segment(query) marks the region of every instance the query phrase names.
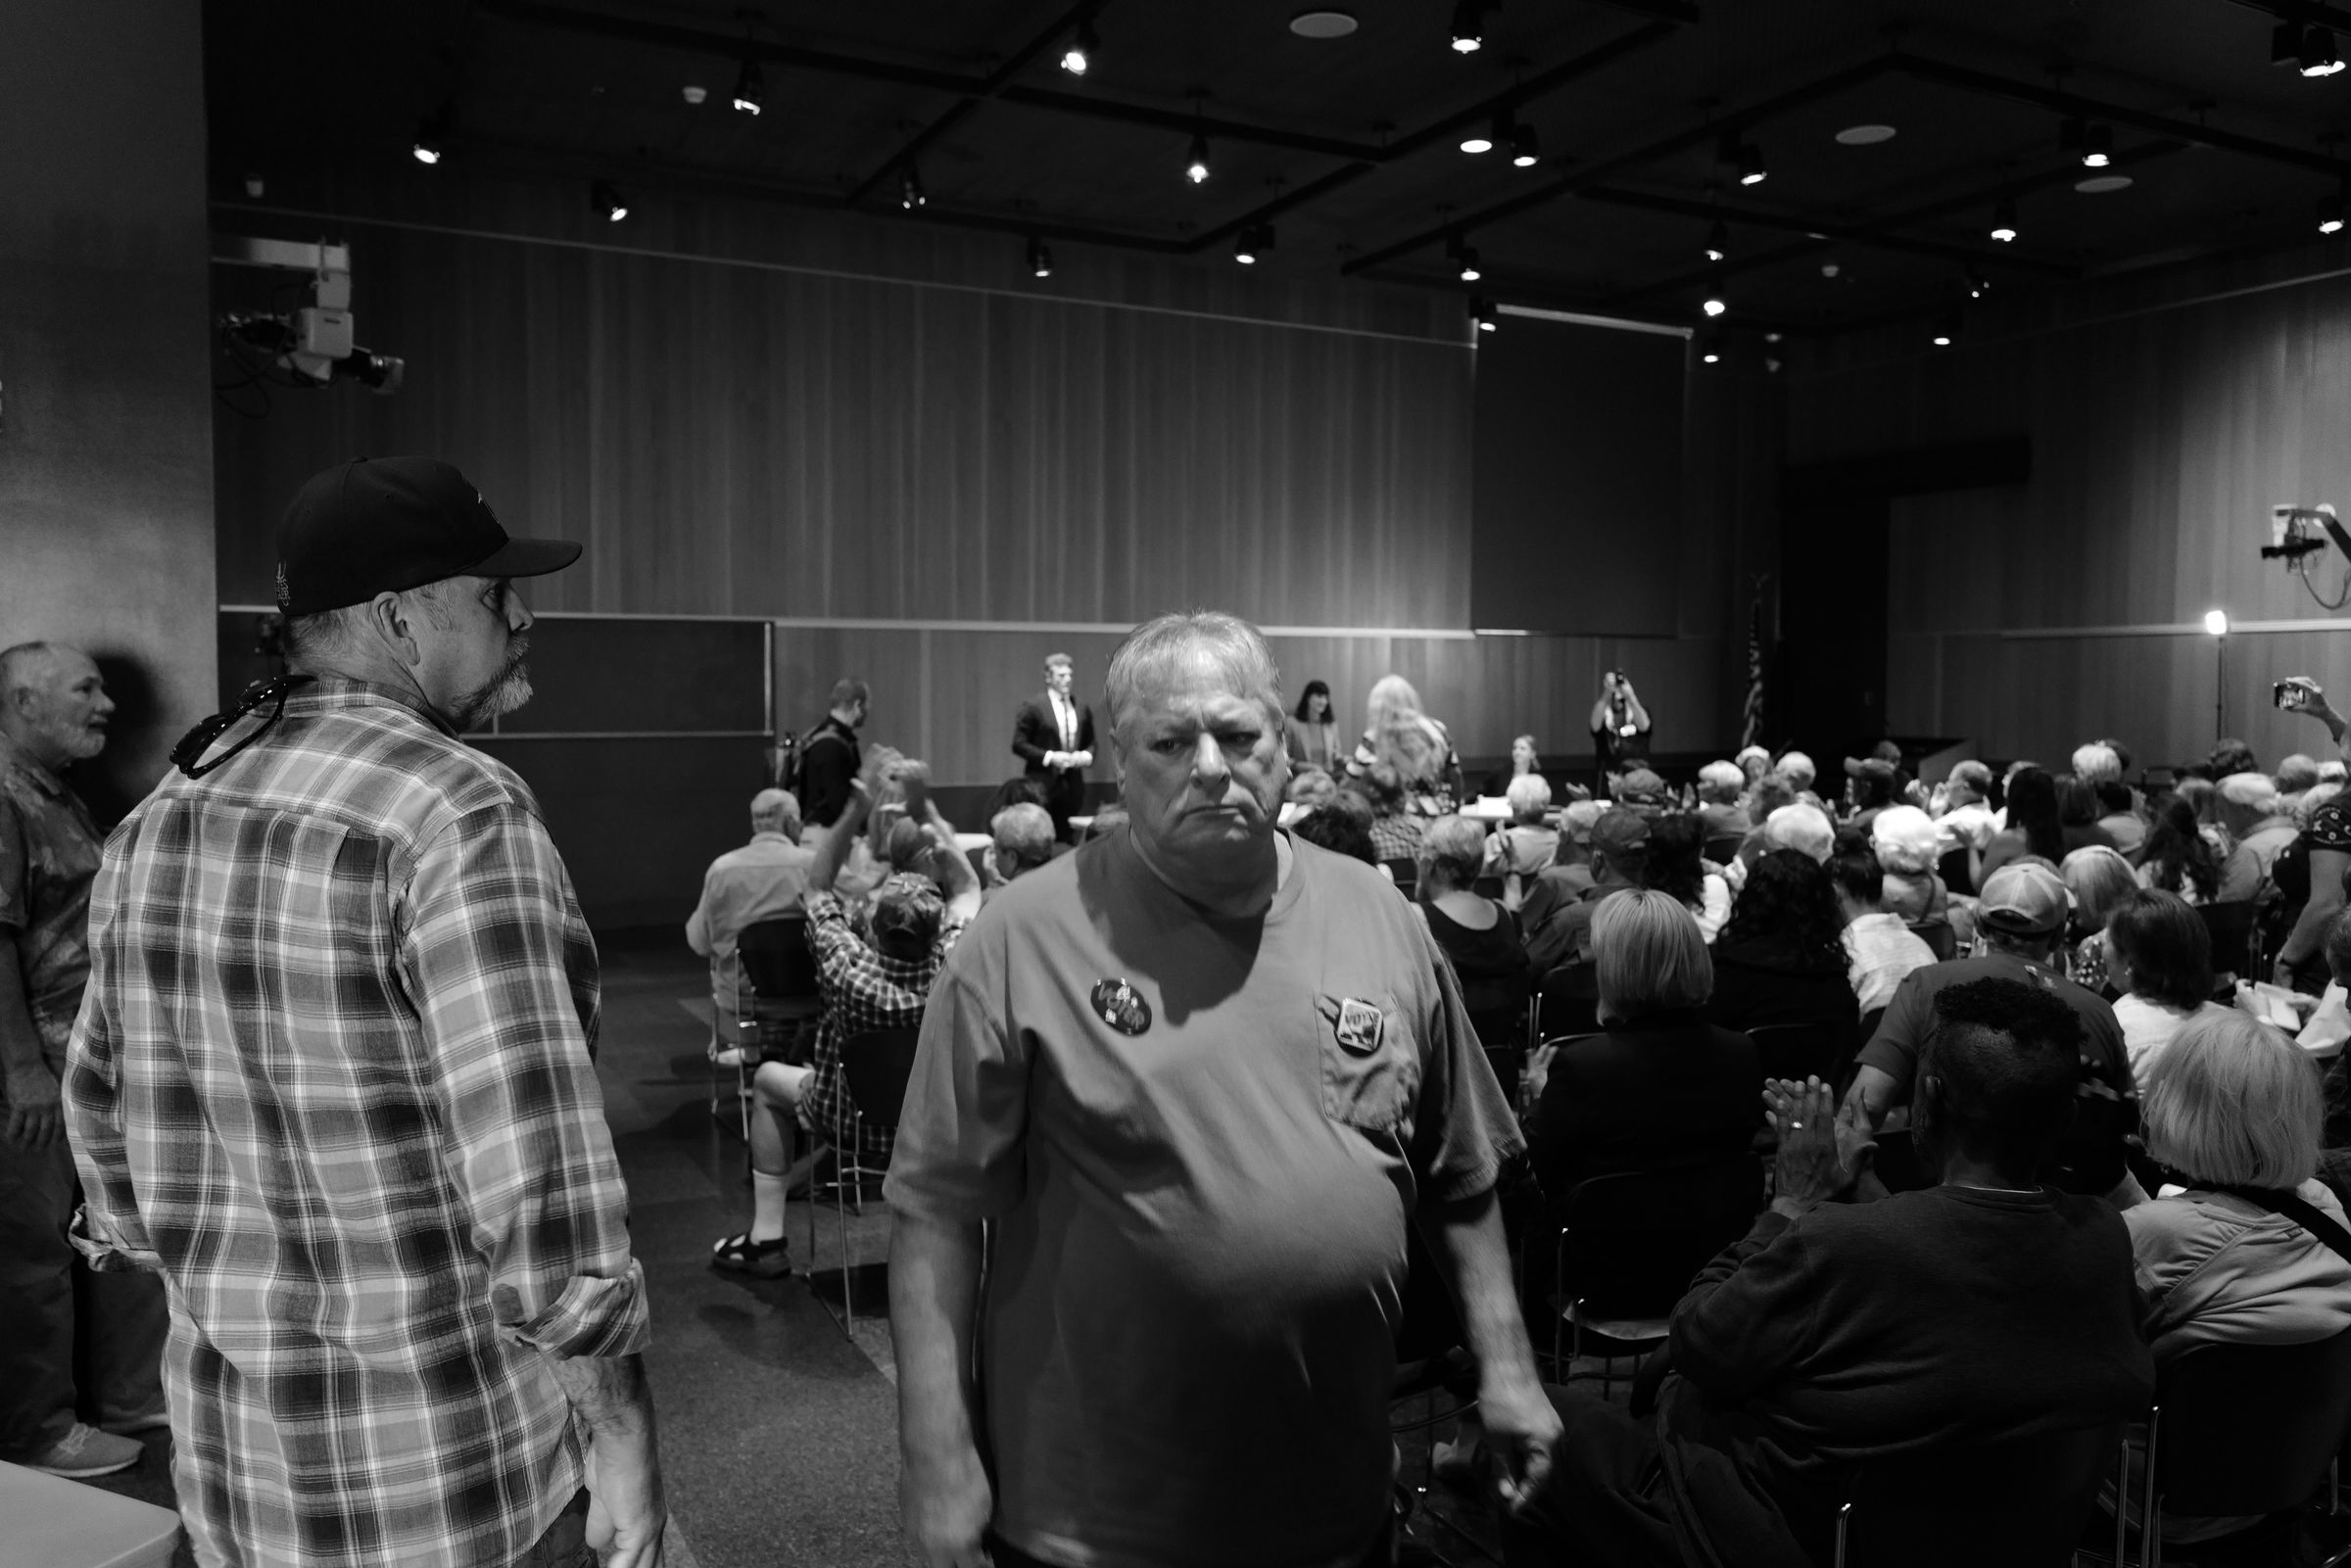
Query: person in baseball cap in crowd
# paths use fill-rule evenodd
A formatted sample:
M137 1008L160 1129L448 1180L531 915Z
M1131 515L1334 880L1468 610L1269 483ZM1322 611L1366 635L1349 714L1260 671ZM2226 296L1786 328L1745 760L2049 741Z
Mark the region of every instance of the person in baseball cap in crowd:
M1859 1058L1855 1081L1846 1097L1872 1128L1882 1125L1889 1110L1909 1104L1915 1085L1920 1050L1935 1023L1935 997L1947 987L1987 978L2022 980L2054 992L2074 1011L2081 1024L2086 1094L2104 1102L2127 1102L2135 1095L2120 1023L2107 1002L2066 977L2062 947L2070 906L2069 892L2057 872L2036 860L2005 865L1988 878L1978 906L1979 952L1914 971L1904 978ZM2124 1180L2120 1136L2108 1117L2084 1117L2059 1151L2063 1167L2050 1178L2068 1190L2105 1193Z
M303 485L277 532L278 603L287 616L288 671L182 739L170 776L118 829L92 894L90 988L71 1044L64 1102L86 1200L79 1245L97 1267L144 1267L166 1275L173 1309L165 1368L180 1509L199 1559L351 1565L386 1561L575 1563L594 1547L608 1567L658 1568L665 1512L643 1353L650 1335L646 1293L593 1058L600 990L595 947L530 787L459 736L529 697L523 659L532 619L512 584L576 560L578 544L508 537L477 489L448 462L411 456L347 461Z
M1519 912L1531 970L1539 976L1559 964L1590 961L1589 937L1591 921L1600 902L1616 891L1649 885L1650 816L1621 803L1600 815L1591 826L1590 883L1579 888L1565 868L1555 866L1540 874Z
M1609 775L1607 781L1610 794L1618 805L1626 807L1660 808L1668 802L1668 786L1661 777L1645 766L1635 766L1620 773Z

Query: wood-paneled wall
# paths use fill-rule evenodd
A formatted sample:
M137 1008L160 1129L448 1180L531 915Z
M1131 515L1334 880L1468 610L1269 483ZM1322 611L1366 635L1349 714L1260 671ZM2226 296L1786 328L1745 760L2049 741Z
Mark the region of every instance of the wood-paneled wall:
M1964 342L1953 350L1810 376L1793 392L1790 443L1797 461L1818 461L2025 430L2033 440L2033 477L2025 484L1897 500L1890 543L1890 724L1899 732L1972 736L1983 754L2063 760L2082 739L2112 734L2150 763L2202 758L2214 739L2215 648L2204 636L2039 635L2055 628L2193 627L2215 606L2241 624L2329 618L2278 563L2260 560L2272 504L2330 502L2351 511L2351 280L2329 278L2064 328ZM2288 750L2327 751L2324 730L2270 708L2270 681L2293 673L2351 689L2351 638L2330 632L2251 632L2228 640L2225 725L2270 762ZM2316 576L2331 597L2351 564L2329 551Z

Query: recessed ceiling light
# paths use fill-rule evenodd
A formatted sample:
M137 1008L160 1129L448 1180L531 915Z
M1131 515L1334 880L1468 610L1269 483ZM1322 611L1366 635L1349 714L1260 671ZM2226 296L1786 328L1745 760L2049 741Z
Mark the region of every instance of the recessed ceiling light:
M707 97L706 87L690 84L682 87L682 96L688 105L698 106L705 102Z
M2103 174L2089 177L2077 182L2074 188L2079 192L2088 194L2100 194L2123 190L2133 185L2133 177L2122 174Z
M1879 123L1864 123L1847 127L1837 132L1834 139L1838 142L1848 146L1861 146L1878 144L1893 139L1897 133L1896 128L1891 125Z
M1288 24L1291 31L1301 37L1321 40L1341 38L1356 33L1359 24L1356 16L1344 10L1317 8L1299 12L1292 17Z

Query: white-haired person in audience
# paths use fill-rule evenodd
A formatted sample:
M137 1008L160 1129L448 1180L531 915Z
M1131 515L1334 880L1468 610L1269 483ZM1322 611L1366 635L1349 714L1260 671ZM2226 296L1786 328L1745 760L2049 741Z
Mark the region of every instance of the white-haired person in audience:
M1737 751L1732 760L1741 770L1747 784L1751 785L1771 771L1771 759L1769 751L1760 745L1750 744Z
M2270 877L2277 855L2295 838L2298 830L2290 808L2281 800L2276 783L2266 774L2246 770L2222 779L2218 784L2218 815L2231 841L2244 847L2254 857L2264 878Z
M2271 777L2279 792L2280 809L2290 814L2298 808L2304 793L2321 781L2320 764L2314 757L2300 753L2292 753L2280 759Z
M1782 754L1775 765L1775 771L1787 779L1796 791L1799 800L1826 811L1826 804L1814 790L1818 772L1811 758L1801 751L1791 750Z
M814 855L797 841L801 826L797 801L790 791L766 787L752 796L749 809L751 835L747 844L720 855L706 871L700 897L687 924L686 934L691 949L708 959L717 1026L713 1038L731 1042L713 1049L722 1066L735 1066L745 1043L734 1038L738 1008L737 940L743 929L753 924L798 914Z
M1898 804L1883 809L1871 823L1869 833L1871 848L1883 868L1885 879L1884 907L1915 927L1932 927L1948 922L1948 892L1937 871L1940 834L1932 819L1919 807Z
M1901 980L1914 971L1937 963L1937 955L1898 914L1887 911L1883 901L1885 879L1880 860L1859 834L1841 833L1829 866L1838 906L1845 922L1842 940L1847 959L1847 975L1861 1019L1890 1006Z
M1064 846L1058 842L1050 813L1041 805L1024 802L1006 807L990 821L990 842L986 850L983 905L1011 882L1048 863Z
M1738 763L1720 760L1703 765L1698 775L1699 814L1703 825L1705 840L1710 844L1723 840L1742 840L1755 824L1741 806L1750 782ZM1731 856L1709 856L1721 863Z
M1655 1418L1639 1419L1582 1390L1554 1389L1563 1432L1552 1477L1525 1506L1502 1516L1504 1561L1511 1568L1684 1568L1691 1564L1797 1565L1827 1562L1857 1469L1879 1458L1917 1453L1924 1433L1959 1444L1992 1444L2048 1430L2054 1410L2085 1424L2144 1412L2155 1381L2139 1323L2130 1234L2110 1205L2044 1187L2039 1175L2075 1110L2077 1029L2068 1008L2035 984L1988 978L1942 992L1926 1042L1914 1131L1939 1186L1890 1197L1870 1173L1870 1135L1816 1079L1766 1087L1778 1137L1772 1201L1747 1231L1701 1271L1674 1311ZM1660 1082L1655 1098L1671 1106L1678 1089Z
M1970 759L1954 764L1943 782L1936 785L1931 794L1929 808L1941 832L1939 858L1955 850L1968 851L1966 886L1954 889L1971 895L1979 883L1976 870L1987 847L2001 826L1990 804L1991 775L1986 764Z
M2076 749L2072 759L2074 776L2089 787L2100 812L2093 822L2127 857L2135 859L2148 827L2135 808L2135 798L2126 780L2129 759L2112 740L2096 740Z
M841 1047L854 1034L921 1023L934 979L983 899L980 879L949 831L932 828L930 864L953 891L946 901L924 876L892 875L872 893L862 931L835 885L871 809L904 760L886 746L867 748L840 818L817 841L803 901L809 946L816 961L823 1010L812 1065L764 1062L754 1075L751 1131L753 1216L748 1230L721 1238L711 1249L713 1267L771 1279L791 1272L784 1226L787 1192L812 1167L821 1146L842 1147L854 1125L841 1062ZM893 1135L863 1122L865 1148L877 1162L888 1160ZM792 1151L794 1125L818 1140L795 1162Z
M1773 810L1764 823L1762 844L1764 852L1785 849L1799 851L1818 864L1825 863L1833 850L1836 830L1825 811L1817 805L1799 802Z
M1546 822L1552 796L1550 785L1540 773L1527 773L1511 780L1504 793L1511 812L1511 821L1487 839L1484 850L1486 874L1503 879L1505 906L1514 912L1522 905L1528 880L1553 864L1560 844L1560 832Z
M1511 1473L1498 1491L1508 1506L1547 1469L1559 1423L1537 1381L1497 1206L1496 1177L1522 1143L1428 925L1366 868L1277 829L1284 703L1266 640L1236 617L1199 611L1145 623L1113 653L1104 688L1128 825L1015 884L951 954L926 1014L889 1174L891 1324L898 1377L901 1513L914 1560L927 1565L1232 1562L1236 1550L1258 1560L1333 1566L1389 1561L1394 1530L1390 1408L1409 1226L1416 1221L1477 1368L1479 1415Z
M1502 1047L1512 1043L1505 1022L1514 1019L1522 1028L1523 1012L1531 987L1528 963L1516 917L1502 904L1473 890L1483 870L1488 836L1483 823L1456 815L1436 819L1427 826L1417 852L1415 897L1438 947L1453 964L1465 1003L1486 1043ZM1505 1079L1505 1091L1514 1090L1514 1083Z
M2201 1344L2298 1345L2328 1339L2351 1328L2351 1240L2338 1197L2319 1178L2324 1105L2318 1070L2303 1050L2280 1032L2233 1009L2216 1008L2186 1022L2153 1062L2141 1089L2141 1133L2148 1155L2179 1182L2125 1210L2144 1310L2142 1326L2158 1369ZM2238 1531L2252 1520L2167 1517L2164 1540L2188 1544Z
M2111 911L2101 933L2107 981L2119 995L2113 1004L2135 1078L2142 1075L2184 1024L2204 1014L2229 1011L2213 1001L2213 958L2209 931L2197 911L2175 893L2137 887Z
M2101 991L2107 983L2103 932L2111 912L2141 885L2136 872L2116 848L2095 844L2068 853L2058 870L2072 903L2067 935L2070 946L2065 963L2070 977L2089 990Z
M1460 765L1446 726L1424 712L1416 689L1403 676L1392 674L1382 678L1371 687L1367 703L1367 728L1345 766L1350 778L1365 779L1375 765L1386 764L1400 781L1411 811L1422 816L1446 815L1455 809L1459 785Z

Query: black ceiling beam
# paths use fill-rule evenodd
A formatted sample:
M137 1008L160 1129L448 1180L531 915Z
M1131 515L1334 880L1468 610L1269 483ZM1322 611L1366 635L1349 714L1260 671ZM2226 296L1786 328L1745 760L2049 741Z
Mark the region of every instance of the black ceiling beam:
M1695 25L1702 20L1700 7L1695 0L1596 0L1596 3L1607 5L1620 11L1685 25Z
M2264 13L2281 22L2315 23L2340 30L2351 29L2351 13L2312 0L2234 0L2240 7Z
M2058 88L1914 55L1893 56L1901 71L1921 80L2041 107L2066 116L2129 125L2162 136L2351 179L2351 161L2271 140L2214 128L2192 120L2091 98Z
M1498 112L1514 108L1674 35L1677 29L1666 23L1654 23L1604 43L1487 99L1388 144L1377 161L1360 160L1270 201L1250 213L1217 225L1194 242L1194 249L1203 249L1282 214L1385 165L1415 154L1463 128L1491 119Z
M845 204L855 206L894 169L914 164L923 152L987 99L996 95L1022 71L1059 39L1093 21L1108 0L1080 0L994 68L973 92L962 97L926 125L848 193Z
M1880 54L1808 83L1577 169L1518 195L1463 214L1343 263L1342 272L1356 275L1411 252L1536 208L1562 196L1599 185L1620 171L1645 165L1748 126L1759 120L1873 79L1894 68L1898 57Z
M2077 275L2077 269L2067 264L2015 255L2012 251L1902 236L1893 231L1921 219L1924 214L1905 213L1866 222L1837 222L1750 209L1730 208L1700 200L1659 195L1617 187L1596 187L1577 192L1580 199L1702 219L1719 219L1733 224L1800 233L1817 240L1854 244L1957 261L1999 266L2062 277ZM1958 205L1980 205L1984 199L1972 196ZM1711 275L1718 275L1727 262L1711 264ZM1647 287L1660 289L1668 286L1661 283Z

